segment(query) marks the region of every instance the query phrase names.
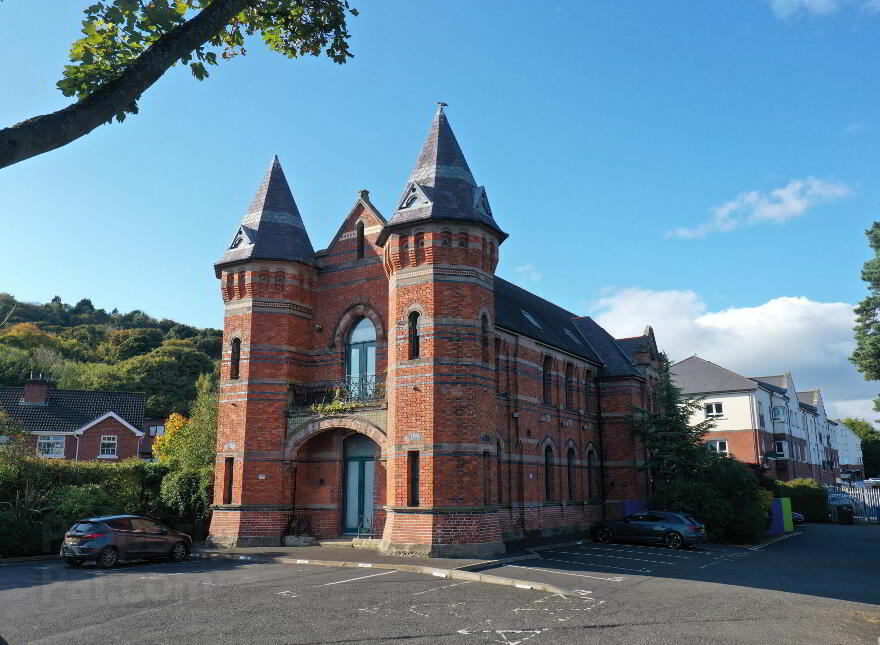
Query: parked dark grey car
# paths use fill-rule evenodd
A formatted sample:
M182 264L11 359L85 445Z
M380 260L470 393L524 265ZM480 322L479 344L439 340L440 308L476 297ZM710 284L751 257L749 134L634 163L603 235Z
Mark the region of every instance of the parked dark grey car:
M673 549L692 544L706 541L705 526L692 517L683 513L650 510L632 514L619 521L609 521L601 522L594 526L592 533L594 539L599 542L606 543L613 541L660 542Z
M86 561L94 561L98 567L107 568L115 566L119 560L166 558L177 561L185 560L190 555L192 540L189 535L168 528L149 518L131 515L115 515L89 518L77 521L65 534L60 554L70 566L79 566Z

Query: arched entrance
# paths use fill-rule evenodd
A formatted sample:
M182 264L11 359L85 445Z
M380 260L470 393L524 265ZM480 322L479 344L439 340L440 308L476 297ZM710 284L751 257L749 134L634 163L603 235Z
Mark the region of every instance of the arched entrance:
M318 538L327 538L343 536L374 537L380 536L384 527L387 478L384 452L386 437L381 428L357 417L340 415L319 418L297 429L286 442L285 454L290 463L293 480L291 488L295 518L308 534Z
M342 527L342 535L372 535L376 503L376 481L377 459L379 455L379 446L367 436L360 434L353 434L344 439L343 444Z

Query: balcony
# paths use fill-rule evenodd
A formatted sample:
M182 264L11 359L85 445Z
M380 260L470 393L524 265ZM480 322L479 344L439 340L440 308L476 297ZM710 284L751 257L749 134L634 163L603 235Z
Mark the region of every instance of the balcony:
M292 413L309 412L322 415L342 413L359 408L372 407L381 407L385 405L385 383L383 377L374 375L368 376L349 377L335 381L325 382L314 385L293 387L293 398L290 408Z
M384 376L364 376L347 378L305 386L297 385L292 387L292 397L288 417L288 437L298 432L307 424L322 417L343 416L358 416L385 431L387 420L387 408Z

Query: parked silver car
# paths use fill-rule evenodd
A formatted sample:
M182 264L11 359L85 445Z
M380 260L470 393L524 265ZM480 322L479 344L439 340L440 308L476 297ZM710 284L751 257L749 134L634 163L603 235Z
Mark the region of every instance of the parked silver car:
M674 550L688 545L707 541L705 526L692 517L683 513L650 510L632 514L618 521L607 521L596 524L592 531L594 539L599 542L606 543L613 541L651 542L659 542Z
M87 561L94 561L100 568L111 568L121 560L161 558L169 558L175 561L185 560L191 554L192 538L184 533L170 529L149 518L132 515L115 515L89 518L77 521L65 534L60 554L70 566L76 567Z

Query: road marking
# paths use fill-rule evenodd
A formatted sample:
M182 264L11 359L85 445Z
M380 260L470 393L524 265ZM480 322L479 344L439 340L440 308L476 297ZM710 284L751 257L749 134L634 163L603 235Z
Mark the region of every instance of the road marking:
M799 531L789 534L785 534L772 539L757 546L749 547L749 550L755 551L759 551L765 547L776 543L782 540L795 536L803 533Z
M579 574L563 572L556 570L551 570L533 567L528 567L516 565L506 565L515 568L520 568L535 571L540 571L557 574L586 578L616 582L621 582L626 579L622 576L606 577L601 577L584 574Z
M677 563L666 561L651 560L624 556L603 555L595 554L582 554L578 552L558 551L554 551L553 553L581 556L582 557L600 557L617 559L621 559L652 563L667 564L671 565Z
M604 568L609 568L641 573L651 573L653 570L641 568L643 569L626 568L609 565L602 563L575 561L564 559L542 557L541 560L570 563L570 564L587 565L591 565Z
M611 547L578 547L579 549L584 550L606 551L630 553L634 553L640 555L647 555L650 553L655 553L659 551L659 549L654 549L656 550L646 552L635 549ZM668 549L664 549L661 557L669 557L683 559L691 559L691 555L674 554L668 553Z
M470 631L466 629L461 629L456 632L463 635L472 635L495 634L503 640L497 641L506 645L518 645L547 630L548 629L534 630L484 630Z
M464 581L466 582L461 582L448 585L444 585L442 586L429 589L414 593L413 595L420 595L431 592L439 590L458 586L466 584L469 584L473 581Z
M298 597L298 595L293 593L291 590L284 590L286 591L277 592L276 595L281 595L285 597L286 598L293 598Z
M326 583L321 586L327 586L345 583L374 577L379 576L387 575L398 572L395 570L364 576L343 580L334 582Z
M358 567L369 568L371 568L373 565L370 563L358 563Z

